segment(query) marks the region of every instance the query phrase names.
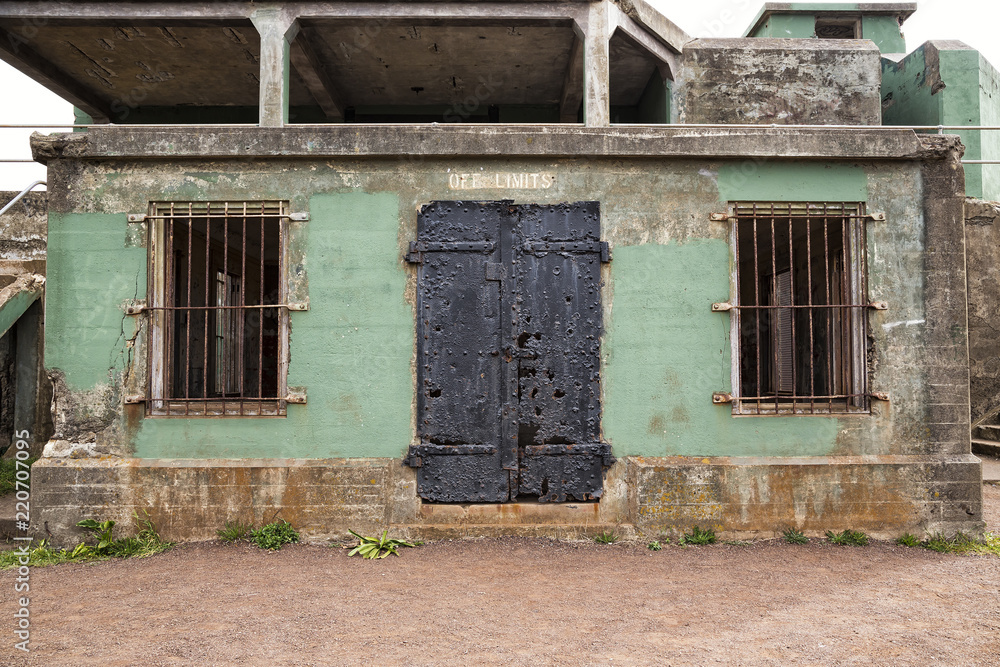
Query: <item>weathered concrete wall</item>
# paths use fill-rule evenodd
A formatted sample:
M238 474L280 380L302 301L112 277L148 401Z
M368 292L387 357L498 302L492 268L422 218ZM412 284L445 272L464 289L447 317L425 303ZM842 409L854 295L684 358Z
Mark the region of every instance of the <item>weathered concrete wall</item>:
M840 160L829 157L848 146L837 135L789 134L783 141L813 152L813 160L725 158L716 156L566 157L570 132L558 154L500 156L440 155L448 141L462 142L468 130L392 129L399 137L437 143L438 158L309 157L319 147L352 151L314 131L300 157L289 157L290 143L265 159L175 157L168 161L50 155L51 208L47 364L58 381L55 402L60 440L125 457L117 465L151 467L131 459L203 460L209 469L224 458L383 459L396 464L413 440L415 270L402 261L422 203L439 199L512 200L518 204L600 200L603 236L614 249L602 293L606 330L602 343L603 435L622 459L681 457L725 467L731 457L769 457L747 473L761 489L775 487L802 456L898 466L885 475L851 467L859 489L869 483L872 502L863 521L856 505L837 503L832 479L821 467L803 467L799 493L824 484L809 527L842 529L848 520L875 526L879 514L900 519L883 523L883 530L970 529L979 519L978 491L968 485L948 497L949 507L968 507L967 519L948 522L920 490L939 478L961 482L980 470L969 452L965 277L962 187L956 143L948 137L925 137L918 155L906 141L882 138L877 150L896 151L894 160ZM289 406L286 419L143 419L141 406L122 406L122 395L143 391L146 336L142 317L125 316L124 304L146 298L144 227L126 222L127 213L144 212L150 200L236 200L251 197L290 200L292 211L309 211L310 221L292 224L289 251L294 297L309 302L309 312L292 312L289 384L306 389L308 403ZM792 201L863 201L887 220L868 224L870 298L890 303L889 311L870 311L870 389L890 393L890 402L874 402L872 414L835 417L733 417L728 406L711 405L712 391L731 391L730 315L710 312L711 303L730 299L729 226L709 219L733 200ZM664 527L638 513L639 493L649 515L659 484L628 477L628 467L611 474L631 509L614 510L642 530ZM199 504L213 478L184 473L175 497L131 496L181 514L185 496ZM411 517L418 502L411 486L393 484L391 516ZM773 531L776 514L761 511L720 530ZM53 463L50 476L34 493L55 493L79 463ZM76 496L59 507L98 514L109 506L86 500L86 485L77 485ZM535 189L509 189L498 173L539 174ZM722 517L743 516L735 485L712 501L729 507ZM91 151L98 141L125 151L130 142L110 133L71 145ZM902 499L877 490L891 478L914 488ZM383 127L357 138L367 151L387 140ZM683 139L701 151L721 140L716 130L702 142L688 129ZM305 511L293 490L279 505L298 516ZM621 147L648 150L652 141L621 140ZM609 130L605 149L632 131ZM661 140L678 132L677 128L642 132ZM669 515L669 508L681 501L668 494L659 501ZM756 150L757 135L746 134L743 150ZM600 142L597 133L587 131L579 142ZM149 137L134 144L144 151L156 141ZM149 486L113 478L109 485ZM882 505L906 502L907 513ZM542 144L556 132L536 131Z
M680 123L880 124L880 54L875 44L861 40L774 39L745 38L741 39L698 39L684 46L681 69L674 88Z
M965 222L967 261L971 416L972 422L976 423L1000 411L1000 309L998 302L1000 291L1000 265L997 261L997 253L1000 246L1000 204L970 198L966 201Z
M46 254L46 210L47 194L43 192L31 192L26 195L12 208L0 217L0 269L11 262L26 262L41 263L28 265L28 271L44 274L44 262ZM4 206L16 196L18 192L0 192L0 207Z

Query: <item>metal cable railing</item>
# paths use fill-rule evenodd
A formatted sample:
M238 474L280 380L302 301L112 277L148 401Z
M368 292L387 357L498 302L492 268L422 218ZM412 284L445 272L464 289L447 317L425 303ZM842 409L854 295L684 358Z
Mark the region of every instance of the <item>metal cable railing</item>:
M955 125L818 125L796 124L690 124L615 124L611 127L648 128L721 129L776 130L806 130L825 131L829 130L870 131L910 130L923 133L932 132L939 134L975 131L1000 131L1000 126L976 125L963 126ZM192 128L194 124L162 124L140 125L88 124L0 124L0 130L49 129L77 130L96 129L115 127L140 127L144 129L171 129ZM200 128L217 128L221 129L258 127L257 124L196 124ZM339 127L344 124L317 123L313 124L288 124L284 127L304 128ZM999 165L1000 160L966 159L961 162L968 165ZM29 158L0 158L0 163L31 163L36 162ZM415 124L389 123L378 126L411 126ZM582 127L582 124L558 124L573 127ZM473 124L450 123L447 125L482 125L478 123Z

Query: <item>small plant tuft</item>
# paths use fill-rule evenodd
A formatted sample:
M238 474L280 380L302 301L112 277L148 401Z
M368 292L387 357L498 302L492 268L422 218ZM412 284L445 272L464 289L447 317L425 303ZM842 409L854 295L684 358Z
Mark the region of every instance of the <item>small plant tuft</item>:
M28 467L30 475L30 467L37 459L37 457L31 457L24 461L18 461L14 459L0 459L0 496L12 493L16 490L16 473L18 469L23 471L25 465Z
M710 528L706 529L702 529L697 526L693 526L690 532L681 536L679 543L683 545L705 545L717 543L717 538L714 530Z
M220 540L226 542L236 542L241 540L248 539L249 535L254 531L251 523L244 523L238 520L232 521L227 520L223 528L217 530L217 534Z
M659 551L663 548L659 540L655 540L648 543L647 548L652 551Z
M920 539L910 533L906 533L895 540L895 543L900 546L911 547L917 547L921 545Z
M612 530L613 531L604 531L595 537L593 541L603 544L612 544L616 542L620 539L616 532Z
M783 532L783 538L786 543L793 544L805 544L809 542L809 538L805 536L803 532L793 528L789 528Z
M865 546L869 543L869 538L864 532L847 529L837 534L832 531L826 531L826 537L831 543L843 546Z
M250 534L250 540L260 548L275 551L279 550L286 544L295 543L299 542L299 535L292 525L283 519L264 525L259 529L253 530Z
M365 537L352 530L348 531L360 541L347 556L351 557L357 554L366 559L382 559L391 554L399 557L398 547L413 547L420 546L422 542L411 543L406 541L387 537L387 530L383 531L381 538Z

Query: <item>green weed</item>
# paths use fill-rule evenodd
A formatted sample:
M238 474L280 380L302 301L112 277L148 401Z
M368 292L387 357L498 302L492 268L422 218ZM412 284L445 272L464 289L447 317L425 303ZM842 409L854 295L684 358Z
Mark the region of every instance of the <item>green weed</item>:
M864 532L847 529L837 534L832 531L826 531L826 537L831 543L843 546L865 546L869 543L869 538Z
M660 541L655 540L648 543L647 548L652 551L660 551L662 548Z
M217 534L220 540L227 542L234 542L247 539L253 530L252 524L240 522L239 520L233 521L226 520L224 528L217 530Z
M279 550L286 544L299 542L299 535L291 525L291 524L280 518L278 521L267 524L258 529L254 530L250 533L250 540L260 548L274 551Z
M347 556L352 556L356 554L360 555L366 559L379 559L384 558L391 554L398 556L398 547L412 547L421 546L421 542L410 543L405 541L387 537L387 530L384 530L381 538L365 537L351 530L348 531L360 541Z
M612 544L616 542L620 539L615 531L604 531L598 535L594 539L594 541L603 544Z
M805 536L803 532L793 528L789 528L783 532L783 538L786 543L793 544L805 544L809 542L809 538Z
M895 543L900 546L911 547L917 547L921 545L920 539L910 533L906 533L895 540Z
M35 546L28 549L28 566L45 566L70 562L86 562L104 560L114 557L123 558L141 558L160 553L172 547L173 543L162 541L147 513L142 520L135 511L133 515L140 529L136 535L117 539L113 539L113 529L115 522L111 520L99 521L90 519L77 522L79 526L90 530L97 542L96 546L81 543L72 549L56 549L51 547L47 540L42 540ZM0 552L0 569L6 569L22 565L23 552L13 550Z
M16 490L16 474L18 467L18 463L20 463L20 468L23 472L25 464L30 467L37 459L37 457L33 457L19 462L14 459L0 459L0 495L4 495L12 493Z
M705 545L717 543L717 538L713 529L702 529L697 526L693 526L690 533L683 534L679 539L679 543L683 545Z

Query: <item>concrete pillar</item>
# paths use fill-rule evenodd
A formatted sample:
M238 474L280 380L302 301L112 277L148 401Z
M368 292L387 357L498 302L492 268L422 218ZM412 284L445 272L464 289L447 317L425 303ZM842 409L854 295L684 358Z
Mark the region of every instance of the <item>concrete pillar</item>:
M250 19L260 35L260 66L259 125L273 127L285 125L288 119L290 64L290 45L300 28L294 17L278 9L268 8L254 11Z
M586 24L578 26L584 43L584 122L587 127L602 127L610 125L609 43L612 30L607 2L593 2L588 8Z

